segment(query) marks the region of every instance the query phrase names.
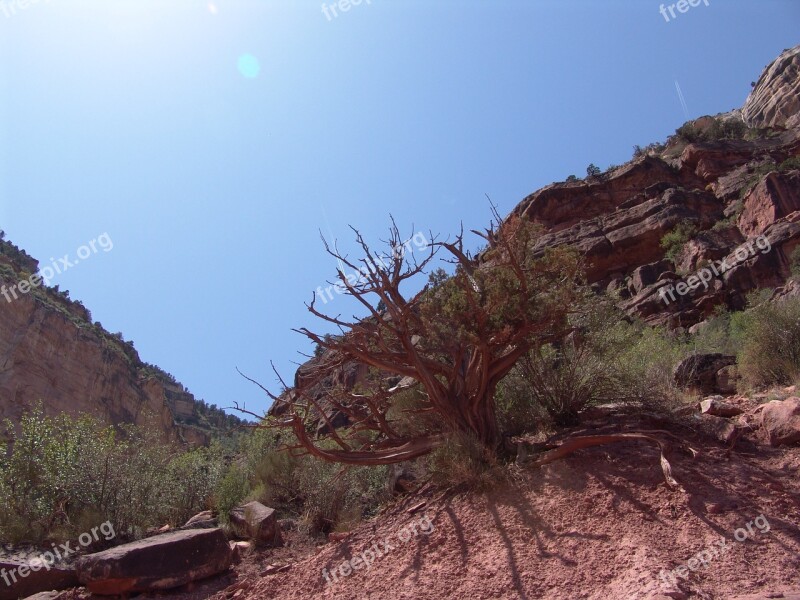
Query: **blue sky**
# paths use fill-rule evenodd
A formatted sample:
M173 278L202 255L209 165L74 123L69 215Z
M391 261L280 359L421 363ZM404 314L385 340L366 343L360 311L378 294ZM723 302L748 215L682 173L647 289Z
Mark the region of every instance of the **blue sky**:
M304 307L315 288L334 276L337 264L323 251L318 231L351 248L350 223L373 242L385 236L390 212L408 234L431 231L445 236L489 223L488 193L504 215L528 193L571 174L583 176L589 162L604 168L630 159L633 145L661 141L686 119L674 82L679 82L690 118L740 107L763 68L784 49L800 43L800 3L795 0L708 0L667 22L651 0L460 0L372 0L326 18L320 0L253 1L213 0L40 0L20 7L17 0L0 2L0 226L15 243L46 264L107 233L114 244L52 280L84 303L104 326L133 340L143 359L171 372L199 397L224 407L237 400L260 412L270 404L261 392L235 374L235 366L275 388L269 360L291 381L298 350L311 352L310 344L290 328L317 324ZM349 315L356 307L340 295L325 308Z

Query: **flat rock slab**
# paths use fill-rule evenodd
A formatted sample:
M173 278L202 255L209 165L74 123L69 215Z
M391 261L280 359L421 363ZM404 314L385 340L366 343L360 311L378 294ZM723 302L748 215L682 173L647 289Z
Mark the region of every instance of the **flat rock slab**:
M15 600L46 591L67 589L78 586L78 580L74 570L66 565L50 565L48 569L40 564L36 565L39 570L33 571L30 567L30 563L22 560L8 559L1 559L0 564L0 600Z
M221 529L207 529L174 531L82 557L77 564L78 579L94 594L111 595L170 589L226 571L232 564L232 553L225 535Z

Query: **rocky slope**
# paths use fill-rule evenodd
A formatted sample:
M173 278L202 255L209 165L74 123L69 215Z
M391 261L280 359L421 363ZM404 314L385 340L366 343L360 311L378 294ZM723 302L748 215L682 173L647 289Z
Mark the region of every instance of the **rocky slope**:
M777 296L800 293L800 285L787 279L792 276L793 251L800 245L800 68L800 46L783 52L762 74L742 109L713 117L705 116L683 125L665 144L650 144L628 163L587 179L550 184L521 200L510 216L529 219L541 225L545 233L538 243L538 251L565 243L576 247L585 257L586 275L596 290L616 294L622 308L654 325L690 329L711 316L718 305L741 310L750 291L773 287ZM351 363L312 392L323 405L327 388L336 384L351 387L363 378L367 370ZM662 244L663 238L681 226L691 233L670 254ZM319 360L315 357L297 369L295 387L302 381ZM277 417L286 409L285 405L277 404L269 411ZM333 414L334 426L341 416Z
M585 254L588 280L598 289L618 293L623 308L651 322L676 327L689 327L707 318L718 304L735 309L743 308L747 293L758 288L782 286L791 274L792 253L800 241L800 95L800 47L786 51L766 69L741 110L712 117L702 117L683 126L664 146L652 145L627 164L586 180L552 184L530 195L511 213L541 224L546 231L539 248L571 243ZM675 253L668 256L661 240L679 225L691 233Z
M165 439L193 446L208 444L211 428L198 426L202 413L209 412L179 383L159 368L143 363L130 342L125 342L119 334L110 334L98 323L92 323L90 313L81 303L70 300L68 295L53 288L38 287L25 294L9 295L10 301L0 295L0 418L17 424L22 413L41 402L46 414L92 414L111 424L129 423L146 424L159 430ZM0 284L9 287L38 271L38 263L11 243L0 240Z

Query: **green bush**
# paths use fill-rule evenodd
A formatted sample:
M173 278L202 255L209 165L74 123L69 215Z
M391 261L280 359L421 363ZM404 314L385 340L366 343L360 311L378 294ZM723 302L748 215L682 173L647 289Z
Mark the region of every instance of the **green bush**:
M265 504L277 509L286 514L300 517L308 532L315 533L349 528L365 516L374 513L378 506L389 497L387 487L388 467L356 467L337 465L307 455L295 456L282 447L294 445L295 440L282 440L280 436L287 434L274 429L256 429L242 447L253 490L252 495Z
M746 384L756 387L778 384L792 384L800 378L800 298L793 297L777 302L752 302L753 306L746 311L734 314L731 319L731 333L740 345L737 361L740 374Z
M502 476L501 470L497 468L499 464L495 455L488 450L476 437L468 433L455 432L449 435L446 441L424 459L425 468L433 481L440 485L448 487L459 487L477 491L484 491L490 489Z
M227 524L229 521L229 514L231 510L243 502L251 491L251 487L247 473L237 464L233 462L228 468L224 475L221 479L215 491L215 504L219 513L219 519L222 524Z
M777 169L781 172L786 172L792 170L800 170L800 155L798 156L790 157L781 163Z
M630 403L650 407L669 406L680 395L672 380L672 370L688 351L686 344L659 329L653 329L641 322L632 321L607 298L596 296L588 310L577 310L571 322L576 333L560 344L549 344L531 352L498 386L498 419L504 434L511 435L538 430L542 424L571 425L578 422L578 412L590 405L602 403Z
M218 451L212 448L187 453L160 440L153 428L128 426L115 430L91 416L71 417L63 414L56 417L45 416L40 406L23 415L18 430L6 421L7 445L0 450L0 505L5 506L0 516L0 539L36 543L46 539L66 539L85 531L86 524L111 521L119 537L136 537L147 529L169 523L176 524L208 506L222 460Z
M752 132L743 121L736 119L723 119L716 116L712 123L708 128L702 129L696 128L692 122L685 123L675 131L675 137L684 142L689 143L705 142L727 140L743 140Z
M688 221L683 221L669 232L663 236L660 242L661 247L665 250L665 258L674 262L687 242L694 237L698 232L697 227L692 223Z

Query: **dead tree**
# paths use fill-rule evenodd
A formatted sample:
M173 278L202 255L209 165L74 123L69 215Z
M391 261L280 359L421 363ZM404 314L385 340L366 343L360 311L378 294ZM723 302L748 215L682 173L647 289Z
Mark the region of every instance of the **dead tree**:
M583 293L577 254L565 248L536 251L537 231L528 221L513 219L480 235L488 242L479 262L464 249L463 232L452 241L438 242L433 236L423 255L400 251L404 241L394 221L389 229L388 254L374 254L358 230L353 229L362 257L357 261L325 243L326 251L340 262L337 285L360 304L367 315L350 319L326 314L319 309L316 295L307 306L312 314L339 329L339 335L326 335L304 328L297 330L325 351L305 367L301 385L272 398L283 405L283 425L292 428L301 448L313 455L329 461L360 465L390 464L412 459L430 452L454 431L469 434L494 451L500 444L494 397L497 384L532 346L563 337L569 330L568 317ZM399 432L395 401L403 386L389 386L399 378L415 384L421 400L404 419L425 418L431 425L423 432L410 435ZM400 287L428 272L440 252L456 267L453 276L433 278L421 291L409 296ZM352 362L370 366L375 377L357 389L330 385L333 375ZM335 427L328 419L333 412L348 416L349 427ZM312 433L312 422L325 425L323 438Z

